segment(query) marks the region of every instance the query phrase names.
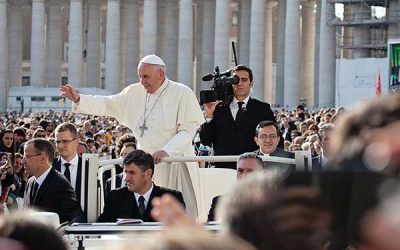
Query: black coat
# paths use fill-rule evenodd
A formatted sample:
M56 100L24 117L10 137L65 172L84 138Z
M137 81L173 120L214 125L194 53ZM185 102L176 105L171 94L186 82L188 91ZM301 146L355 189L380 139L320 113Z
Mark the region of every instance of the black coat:
M286 151L278 147L277 147L275 151L269 154L269 156L275 157L279 157L293 159L295 158L295 154L291 152ZM274 167L278 167L282 169L283 170L294 170L296 169L296 165L292 164L279 163L275 162L269 162L271 163L264 162L264 168L267 168L271 166ZM264 155L259 151L261 150L258 150L254 152L258 155Z
M150 214L151 210L153 207L151 203L154 197L160 197L165 194L169 194L175 197L181 204L185 206L184 200L181 192L161 187L154 185L153 189L144 214L143 218L140 217L138 209L138 205L133 192L129 191L127 187L111 190L108 196L104 206L104 210L102 214L98 217L98 222L115 222L119 218L130 218L141 219L146 222L154 222L154 220Z
M322 158L321 160L321 155L316 155L318 156L312 157L312 171L322 171L323 169L321 162Z
M217 218L215 218L215 214L216 208L219 202L219 200L221 196L217 196L212 199L212 203L208 214L208 221L213 221Z
M80 202L81 194L81 187L82 169L82 157L80 156L78 156L78 157L77 176L76 177L76 184L74 188L75 191L79 202ZM61 173L61 157L58 157L53 160L53 164L52 165L57 171Z
M71 222L85 222L85 217L74 191L67 179L53 168L52 167L49 173L39 189L35 198L31 202L31 190L35 181L35 177L32 177L28 180L24 196L24 202L25 206L30 206L46 212L54 212L59 215L61 223L68 221Z
M105 188L104 192L105 196L106 199L111 190L111 178L110 178L106 180ZM122 183L123 175L123 173L121 173L116 175L116 184L115 188L120 188Z
M274 115L268 103L265 103L253 98L250 98L246 106L244 114L244 122L240 124L235 123L229 106L218 105L214 111L213 118L209 123L204 123L200 128L199 132L201 143L204 145L212 146L214 150L214 155L239 155L243 153L255 151L258 147L254 140L256 126L262 121L268 120L275 121ZM215 163L216 167L236 169L236 163Z

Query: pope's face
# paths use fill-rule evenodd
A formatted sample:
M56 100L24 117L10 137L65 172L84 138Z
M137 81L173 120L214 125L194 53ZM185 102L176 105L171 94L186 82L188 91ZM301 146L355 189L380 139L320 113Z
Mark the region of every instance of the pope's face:
M154 94L157 90L162 84L165 78L164 72L161 68L160 66L143 63L142 62L138 69L138 75L141 83L149 94Z

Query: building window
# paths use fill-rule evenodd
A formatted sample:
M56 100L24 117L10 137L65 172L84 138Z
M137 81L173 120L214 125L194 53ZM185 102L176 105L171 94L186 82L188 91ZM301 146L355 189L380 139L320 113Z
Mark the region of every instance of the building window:
M232 14L232 24L233 26L237 26L238 24L238 11L233 11Z
M51 96L51 101L54 102L61 102L59 101L65 97L57 96L53 96L52 98Z
M105 77L101 77L101 86L99 86L103 89L105 89Z
M21 97L16 97L16 101L21 101Z
M67 84L68 82L68 77L62 77L61 80L61 82L63 86Z
M30 77L28 76L23 76L22 79L22 86L30 86Z
M45 101L45 97L41 96L32 96L31 99L32 102L44 102Z

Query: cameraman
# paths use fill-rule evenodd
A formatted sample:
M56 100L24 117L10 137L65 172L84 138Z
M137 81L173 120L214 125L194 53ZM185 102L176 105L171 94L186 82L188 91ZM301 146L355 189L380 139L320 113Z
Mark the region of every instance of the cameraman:
M254 139L256 126L260 122L266 120L276 121L269 104L260 101L249 96L253 83L253 75L251 69L245 65L238 65L233 70L234 75L237 75L240 79L239 83L233 85L234 97L229 105L224 105L219 101L204 104L204 109L206 121L201 127L199 132L202 145L212 146L216 156L223 155L239 155L246 152L251 152L258 149ZM236 162L221 163L215 163L215 167L220 168L227 168L236 169Z

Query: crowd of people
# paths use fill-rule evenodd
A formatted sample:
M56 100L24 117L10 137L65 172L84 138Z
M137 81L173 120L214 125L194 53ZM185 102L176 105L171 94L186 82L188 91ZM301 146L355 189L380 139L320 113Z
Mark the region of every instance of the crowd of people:
M254 83L251 69L245 65L238 65L231 71L240 81L233 85L229 104L217 100L200 106L192 90L182 84L171 81L165 76L165 63L157 55L143 57L138 66L139 83L131 85L113 96L94 96L81 94L70 84L60 87L60 94L73 101L72 112L34 112L24 113L15 111L2 114L0 122L0 148L1 202L4 213L27 207L58 213L61 222L85 222L86 218L80 205L82 185L82 153L98 154L101 159L123 158L122 166L117 166L116 189L111 188L111 179L104 181L106 201L98 222L114 222L119 218L135 218L146 222L159 221L174 227L189 227L194 230L200 230L194 219L197 210L196 195L197 189L192 177L198 167L198 163L168 164L162 161L167 156L214 155L239 155L237 163L211 163L207 167L228 168L237 170L238 184L231 193L213 198L208 220L222 220L223 231L239 242L240 249L342 249L349 246L361 249L382 249L383 243L376 239L381 232L371 229L371 223L378 221L383 229L391 226L382 212L387 208L378 207L370 214L371 209L379 203L378 189L387 179L396 178L398 173L400 146L396 131L400 126L400 96L393 96L377 99L351 110L339 108L308 109L301 104L292 110L273 111L269 105L251 97L251 89ZM262 161L260 155L293 159L296 151L307 151L312 158L312 165L305 174L297 172L296 165ZM192 240L199 245L200 249L236 249L235 246L203 236ZM184 238L164 238L165 245L177 244L186 250Z

